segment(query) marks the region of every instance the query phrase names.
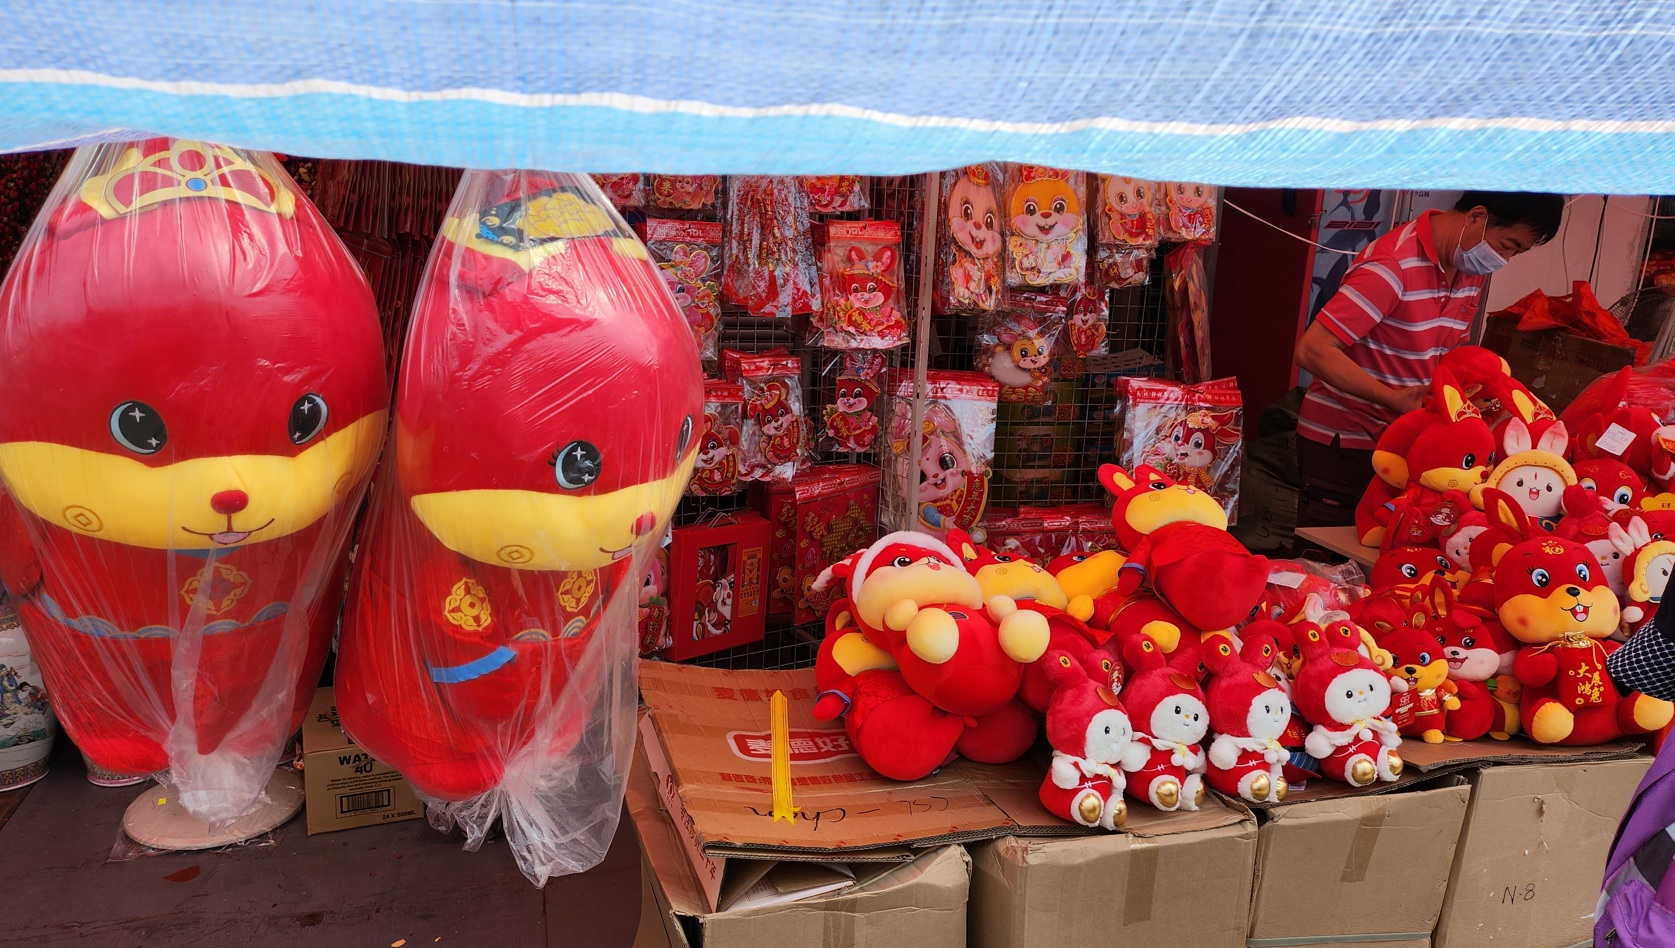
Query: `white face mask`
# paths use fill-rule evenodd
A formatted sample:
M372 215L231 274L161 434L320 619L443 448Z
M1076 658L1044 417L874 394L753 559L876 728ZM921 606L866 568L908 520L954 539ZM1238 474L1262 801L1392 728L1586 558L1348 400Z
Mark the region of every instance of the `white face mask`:
M1477 244L1467 249L1456 248L1453 255L1454 266L1460 271L1476 275L1490 275L1506 265L1507 260L1500 255L1488 244L1486 239L1487 219L1485 218L1483 236Z

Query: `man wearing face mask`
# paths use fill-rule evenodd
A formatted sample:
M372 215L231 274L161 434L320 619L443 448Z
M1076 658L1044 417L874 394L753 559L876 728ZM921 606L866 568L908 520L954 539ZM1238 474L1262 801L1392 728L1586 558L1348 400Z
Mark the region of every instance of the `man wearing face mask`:
M1352 525L1354 508L1372 475L1372 450L1380 433L1400 414L1422 406L1441 355L1467 341L1488 277L1513 257L1551 239L1559 230L1565 200L1560 195L1467 191L1451 210L1430 210L1373 242L1358 254L1339 287L1295 347L1295 362L1314 376L1301 409L1297 432L1300 482L1298 526Z

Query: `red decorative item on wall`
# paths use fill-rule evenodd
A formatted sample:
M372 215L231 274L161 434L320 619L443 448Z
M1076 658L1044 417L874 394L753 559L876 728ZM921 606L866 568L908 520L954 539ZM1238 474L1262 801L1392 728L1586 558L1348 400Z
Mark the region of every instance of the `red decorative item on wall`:
M762 640L767 609L765 575L768 558L770 523L751 510L707 523L674 529L670 549L670 626L672 641L666 653L670 660L682 661Z

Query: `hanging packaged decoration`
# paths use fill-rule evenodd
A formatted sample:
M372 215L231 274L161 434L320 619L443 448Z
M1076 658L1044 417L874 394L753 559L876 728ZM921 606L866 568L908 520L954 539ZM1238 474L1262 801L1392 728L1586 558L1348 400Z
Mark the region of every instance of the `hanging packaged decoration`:
M0 414L0 575L11 592L57 718L94 766L114 777L159 774L188 815L214 826L260 807L288 738L300 726L330 648L348 535L385 431L388 392L379 318L370 288L344 245L269 154L186 140L159 138L78 148L14 261L0 294L0 387L9 409Z
M1095 208L1098 272L1103 283L1110 288L1145 285L1148 281L1150 266L1160 239L1159 208L1161 197L1157 183L1150 180L1111 175L1098 175L1098 202Z
M721 496L734 493L740 488L740 465L742 430L744 425L744 398L742 384L716 379L704 379L704 429L698 444L693 477L688 487L688 493L697 496Z
M1120 378L1118 392L1123 405L1123 426L1118 465L1129 471L1141 465L1151 466L1181 484L1207 492L1218 501L1231 520L1236 512L1243 455L1242 432L1242 398L1236 379L1228 377L1192 386L1160 379Z
M727 301L745 308L753 317L780 318L816 312L820 307L819 276L806 193L793 177L737 176L729 178L724 250L723 294Z
M614 831L634 733L633 694L639 599L651 558L692 472L703 416L701 368L688 329L643 246L585 174L471 170L465 174L431 257L403 351L392 448L381 466L361 538L339 644L335 694L344 729L366 751L400 771L428 802L433 825L461 827L469 849L479 847L496 822L520 869L533 881L587 869L602 859Z
M823 412L825 425L823 447L829 450L856 452L870 451L879 431L879 423L876 408L880 393L879 377L885 368L882 352L847 352L834 360L838 365L833 404L825 406ZM834 367L828 364L828 372Z
M1012 508L989 508L982 522L986 534L985 546L993 552L1025 557L1043 566L1072 551L1074 520L1063 508L1023 506Z
M722 177L714 175L655 175L650 175L650 206L659 208L677 210L702 210L713 209Z
M830 175L826 176L806 176L798 179L808 197L810 212L820 214L830 214L863 211L868 209L868 202L864 188L864 177L856 175Z
M762 640L767 609L765 579L770 524L754 511L744 511L707 523L674 529L670 549L670 608L672 641L666 652L670 660L683 661Z
M647 247L691 329L700 357L705 360L715 360L718 354L721 314L720 291L717 280L721 270L722 223L713 221L664 220L652 218L645 221L641 228Z
M1061 346L1061 352L1081 359L1108 352L1108 326L1110 315L1110 301L1106 287L1091 283L1067 300L1067 332L1061 337L1069 346Z
M1163 187L1164 212L1161 229L1161 239L1170 242L1186 242L1209 241L1215 237L1218 188L1209 185L1183 182L1164 182Z
M739 476L741 480L789 480L806 461L808 437L801 383L801 359L782 348L765 353L749 354L727 349L722 352L723 373L730 380L741 384L745 407L745 421L742 432Z
M1084 225L1083 201L1086 190L1085 173L1021 164L1008 166L1006 185L1007 256L1005 270L1005 285L1013 287L1081 286L1086 271L1087 231Z
M1202 383L1210 380L1211 352L1209 286L1203 259L1206 242L1191 242L1177 247L1165 256L1165 300L1171 322L1177 328L1173 341L1177 364L1184 380L1190 383Z
M980 164L942 173L938 241L938 268L934 301L939 312L989 314L1000 306L1003 235L999 204L1001 173L999 165Z
M816 235L822 263L821 282L822 309L810 323L810 343L834 349L853 350L876 350L894 348L907 343L908 325L903 310L900 224L894 220L829 222L818 226Z
M999 398L1002 402L1039 405L1052 404L1052 364L1054 349L1066 324L1067 299L1043 294L1007 294L1007 310L983 317L979 329L974 364L977 371L987 374L1000 384Z
M649 657L661 653L672 644L669 619L668 584L669 567L666 541L653 549L640 591L638 605L639 652L642 657Z
M911 457L914 380L912 371L890 370L885 377L888 448L880 521L887 530L920 530L943 538L951 526L967 530L981 541L979 525L987 502L994 452L998 383L980 372L930 370L926 379L927 394L921 421L921 445L918 458Z
M645 207L647 194L647 176L639 173L620 173L616 174L593 174L593 178L611 203L618 209Z
M790 481L753 487L752 505L772 523L769 559L770 588L769 611L773 614L791 614L799 625L824 618L832 590L816 591L811 587L822 570L876 540L880 470L870 464L823 464L806 469Z

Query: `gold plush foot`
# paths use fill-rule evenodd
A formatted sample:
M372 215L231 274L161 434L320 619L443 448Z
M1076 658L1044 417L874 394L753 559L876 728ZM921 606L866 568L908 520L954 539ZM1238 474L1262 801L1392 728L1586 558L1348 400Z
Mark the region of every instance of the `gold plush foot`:
M1273 788L1272 783L1268 775L1264 773L1259 773L1252 778L1248 786L1250 797L1254 802L1264 802L1268 800L1270 792Z
M1567 739L1574 730L1575 721L1574 714L1555 701L1546 704L1537 710L1531 721L1530 737L1540 743L1555 744Z
M1206 790L1204 785L1201 781L1196 787L1194 795L1194 802L1197 807L1202 807L1206 797Z
M1096 792L1088 791L1078 798L1075 805L1078 822L1090 827L1098 825L1104 810L1105 802Z
M1282 776L1274 781L1273 794L1274 799L1278 801L1284 801L1288 795L1289 789L1289 783Z
M1493 739L1499 741L1505 741L1510 740L1511 735L1508 732L1496 731L1494 732L1490 732L1488 736Z
M1159 782L1153 790L1153 803L1159 810L1175 810L1179 804L1181 787L1176 781L1170 779Z
M1386 760L1388 769L1392 777L1399 779L1401 776L1405 767L1405 762L1396 750L1390 750L1387 754Z
M1124 800L1119 797L1113 800L1110 806L1110 822L1108 828L1115 829L1125 825L1128 812L1128 808Z
M945 610L930 608L919 611L908 625L906 631L906 641L913 654L922 660L932 664L943 664L953 657L959 642L959 631L957 622Z
M1633 718L1636 725L1649 733L1658 731L1668 724L1675 715L1675 706L1669 702L1649 697L1641 694L1636 700L1633 710Z
M1363 787L1372 783L1377 778L1377 770L1373 761L1364 757L1360 757L1351 764L1347 773L1351 785L1355 787Z
M1050 630L1045 616L1034 611L1018 610L1002 619L999 628L999 642L1004 652L1015 661L1022 663L1033 662L1045 652L1050 640Z
M1444 736L1441 730L1431 729L1423 732L1422 737L1423 741L1428 744L1441 744L1444 740Z

